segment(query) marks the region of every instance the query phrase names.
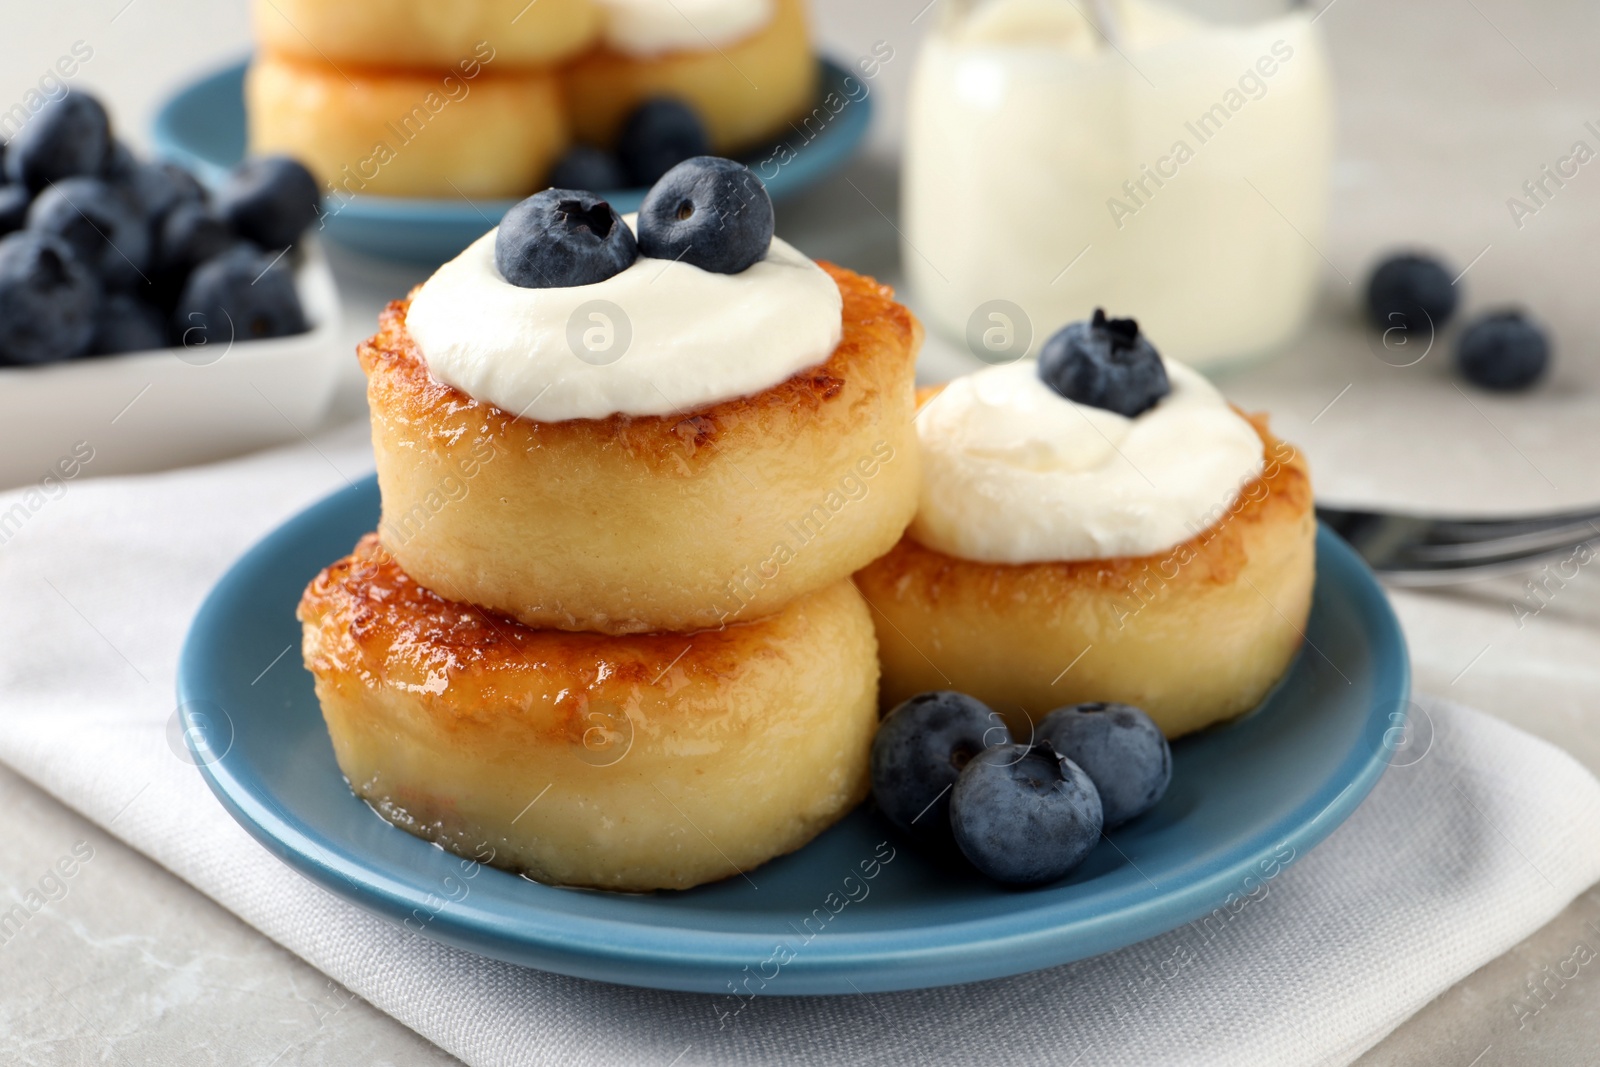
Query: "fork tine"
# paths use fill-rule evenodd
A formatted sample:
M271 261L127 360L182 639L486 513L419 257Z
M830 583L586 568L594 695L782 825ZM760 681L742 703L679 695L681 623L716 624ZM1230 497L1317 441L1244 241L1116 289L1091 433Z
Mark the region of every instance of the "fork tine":
M1514 519L1431 519L1419 516L1318 507L1318 516L1352 545L1384 579L1398 585L1442 585L1466 582L1528 569L1592 541L1600 541L1600 512L1582 511Z
M1390 568L1373 568L1384 583L1402 587L1438 587L1464 585L1494 578L1528 573L1545 564L1565 558L1571 546L1548 552L1466 564L1448 564L1431 567L1425 566Z
M1600 538L1600 525L1590 522L1508 535L1497 538L1453 543L1426 543L1415 546L1408 554L1421 561L1476 560L1544 553L1570 547Z

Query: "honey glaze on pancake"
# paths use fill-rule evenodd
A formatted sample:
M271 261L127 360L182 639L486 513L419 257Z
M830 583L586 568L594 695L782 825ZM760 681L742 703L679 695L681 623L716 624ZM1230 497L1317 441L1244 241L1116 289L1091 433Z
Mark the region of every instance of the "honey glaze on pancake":
M762 659L786 656L774 639L774 627L760 620L690 634L656 633L619 636L531 628L505 616L439 596L411 579L381 546L376 534L367 534L349 556L325 568L307 587L297 614L321 632L321 640L305 642L307 665L318 677L341 685L353 680L369 688L396 688L426 697L431 715L448 730L535 732L542 741L581 744L596 724L591 713L597 705L632 723L639 715L638 690L647 687L668 697L691 687L713 688ZM693 717L702 705L693 698L665 705ZM740 730L737 716L720 716L730 733Z
M739 434L781 434L796 431L829 403L837 400L852 375L878 380L882 374L868 374L868 363L894 353L906 360L915 359L918 328L910 312L894 301L892 288L822 260L817 263L838 285L842 299L842 337L828 360L759 393L726 401L682 415L650 416L611 415L606 418L540 422L522 418L475 399L433 378L419 349L406 328L407 301L392 301L380 316L379 332L357 348L376 406L454 440L466 435L489 436L514 446L529 449L578 442L623 450L665 473L692 473L697 459Z

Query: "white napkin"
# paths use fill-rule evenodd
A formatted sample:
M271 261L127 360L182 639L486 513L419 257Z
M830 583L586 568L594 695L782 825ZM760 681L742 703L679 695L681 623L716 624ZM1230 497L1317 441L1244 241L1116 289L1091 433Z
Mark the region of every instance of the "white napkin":
M1453 705L1424 701L1433 737L1423 759L1391 770L1346 825L1217 918L1096 959L1010 979L900 994L757 1000L722 1027L719 998L602 985L491 962L406 933L316 888L277 861L234 824L169 741L176 657L186 627L201 598L230 562L273 525L371 466L364 425L299 447L174 474L95 481L0 497L0 707L0 758L354 991L475 1067L532 1064L902 1063L1299 1065L1347 1063L1445 988L1541 926L1600 876L1600 783L1565 753L1488 716ZM270 669L301 670L295 651Z

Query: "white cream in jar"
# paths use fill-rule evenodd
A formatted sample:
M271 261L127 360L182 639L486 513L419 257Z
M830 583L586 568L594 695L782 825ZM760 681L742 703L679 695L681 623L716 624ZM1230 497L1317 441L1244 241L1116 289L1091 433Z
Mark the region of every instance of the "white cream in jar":
M903 177L904 259L918 309L947 335L966 337L970 316L986 302L1001 299L1021 306L1031 322L1034 352L1055 329L1103 305L1110 314L1134 315L1174 358L1206 368L1280 347L1304 324L1320 274L1333 127L1329 68L1319 30L1304 9L1243 23L1214 23L1158 0L1103 0L1115 48L1088 19L1091 0L986 0L945 21L925 43L913 76Z

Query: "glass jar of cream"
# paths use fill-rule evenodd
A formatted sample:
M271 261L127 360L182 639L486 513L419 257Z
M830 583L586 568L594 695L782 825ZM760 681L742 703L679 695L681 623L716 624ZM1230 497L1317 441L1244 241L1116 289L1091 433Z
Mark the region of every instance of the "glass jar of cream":
M1136 317L1165 354L1203 369L1250 359L1283 346L1305 323L1321 270L1333 128L1329 63L1313 13L1282 0L951 0L919 57L912 84L903 179L903 258L918 309L937 327L956 338L982 335L969 327L993 300L1018 304L1030 320L1034 351L1058 326L1104 307L1110 314Z

